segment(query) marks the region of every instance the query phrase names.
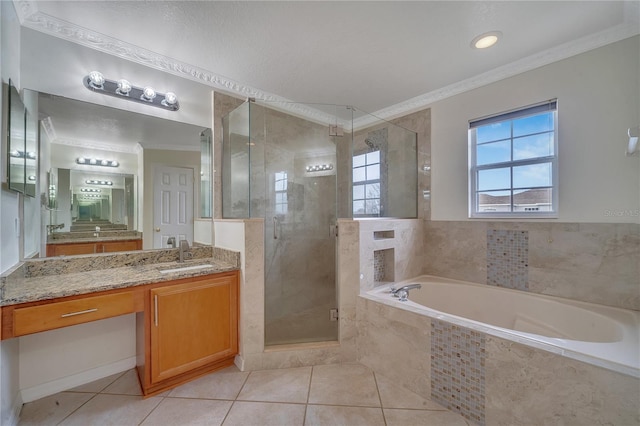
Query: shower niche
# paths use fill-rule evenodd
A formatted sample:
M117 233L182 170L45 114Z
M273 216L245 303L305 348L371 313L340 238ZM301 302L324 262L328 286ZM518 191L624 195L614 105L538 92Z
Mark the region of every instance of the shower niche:
M340 218L417 217L417 173L416 134L347 106L291 104L250 101L243 104L223 118L222 185L222 218L260 218L264 219L265 346L338 340L338 321L331 321L330 311L337 308L336 262L337 254L336 220ZM393 251L381 253L385 279L393 274Z

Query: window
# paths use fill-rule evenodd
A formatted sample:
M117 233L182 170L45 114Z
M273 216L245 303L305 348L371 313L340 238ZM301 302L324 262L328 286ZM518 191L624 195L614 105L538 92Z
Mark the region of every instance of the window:
M470 217L557 217L557 100L544 103L486 118L469 121L469 159Z
M381 183L380 176L380 150L353 156L353 217L379 216L381 212L381 195L380 187Z
M287 189L287 173L283 171L284 172L275 172L275 214L286 215L288 210Z

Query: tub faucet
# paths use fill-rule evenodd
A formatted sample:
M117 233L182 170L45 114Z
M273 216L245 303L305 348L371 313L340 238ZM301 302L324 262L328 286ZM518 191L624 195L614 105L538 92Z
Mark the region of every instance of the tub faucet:
M190 247L189 244L187 240L180 240L179 245L179 263L183 263L187 254L190 259L193 255L194 254L190 251Z
M409 290L414 289L419 289L423 286L419 283L416 283L412 284L406 285L397 289L393 288L392 286L390 290L393 296L399 298L400 301L406 301L408 300Z

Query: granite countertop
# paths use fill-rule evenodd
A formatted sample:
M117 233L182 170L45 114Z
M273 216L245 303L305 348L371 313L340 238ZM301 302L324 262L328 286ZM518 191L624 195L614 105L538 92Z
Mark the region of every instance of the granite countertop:
M239 260L239 253L217 248L206 247L198 250L199 254L196 259L178 263L174 256L178 249L156 250L117 254L72 256L40 259L25 262L15 268L11 274L2 278L0 297L0 306L4 306L97 292L131 287L223 272L238 270L240 265ZM210 264L212 266L166 273L159 272L163 270L188 267Z

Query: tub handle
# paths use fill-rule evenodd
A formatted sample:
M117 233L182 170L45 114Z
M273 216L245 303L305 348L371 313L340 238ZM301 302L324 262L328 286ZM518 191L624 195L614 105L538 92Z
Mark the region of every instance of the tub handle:
M406 290L400 290L396 293L399 300L401 302L405 302L408 300L408 296L409 292Z

